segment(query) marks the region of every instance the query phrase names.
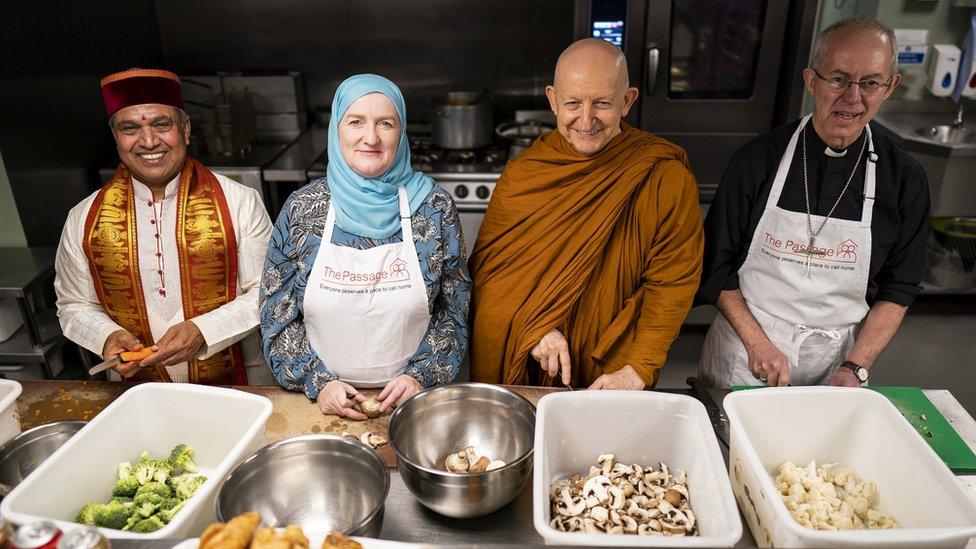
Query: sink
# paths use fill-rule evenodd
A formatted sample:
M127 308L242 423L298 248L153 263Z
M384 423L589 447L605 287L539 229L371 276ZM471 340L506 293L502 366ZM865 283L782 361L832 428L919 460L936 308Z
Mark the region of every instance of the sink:
M970 144L976 144L976 133L960 127L959 128L948 125L940 125L932 127L923 127L916 130L916 134L937 142L943 144L951 145Z

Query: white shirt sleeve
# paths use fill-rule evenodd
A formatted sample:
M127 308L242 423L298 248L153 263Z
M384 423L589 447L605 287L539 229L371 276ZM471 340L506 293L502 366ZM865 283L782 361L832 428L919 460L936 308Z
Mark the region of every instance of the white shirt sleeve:
M94 194L70 211L61 236L55 262L56 276L54 285L57 298L57 308L60 325L65 336L72 341L101 356L106 340L113 332L124 329L110 318L100 303L95 290L87 259L83 250L82 243L85 221L94 198Z
M192 319L206 341L196 358L204 359L243 339L259 325L258 299L260 280L272 227L269 216L257 191L239 184L217 173L225 194L237 237L238 249L238 279L239 289L235 300Z

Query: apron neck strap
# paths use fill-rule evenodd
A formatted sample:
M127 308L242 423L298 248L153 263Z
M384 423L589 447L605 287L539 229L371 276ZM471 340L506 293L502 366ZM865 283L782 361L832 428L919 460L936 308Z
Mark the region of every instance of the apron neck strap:
M404 242L412 241L412 234L411 217L409 207L409 202L405 188L404 186L398 186L398 193L399 209ZM323 240L331 241L331 236L333 232L335 224L335 215L334 206L330 200L323 232Z

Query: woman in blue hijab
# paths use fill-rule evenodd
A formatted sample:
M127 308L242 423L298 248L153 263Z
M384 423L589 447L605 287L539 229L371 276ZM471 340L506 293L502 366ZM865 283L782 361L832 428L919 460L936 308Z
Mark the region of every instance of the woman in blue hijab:
M378 75L363 74L348 78L336 90L328 132L328 176L314 181L292 194L282 209L270 241L261 290L261 327L265 356L273 375L284 388L303 392L318 403L324 413L367 419L354 405L365 400L356 388L383 387L378 397L385 412L423 389L453 381L468 347L467 313L471 286L458 214L451 196L411 166L403 96L394 83Z

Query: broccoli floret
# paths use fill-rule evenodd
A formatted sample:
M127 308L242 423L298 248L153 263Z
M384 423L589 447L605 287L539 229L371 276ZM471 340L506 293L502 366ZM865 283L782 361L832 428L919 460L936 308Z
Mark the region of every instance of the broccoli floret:
M156 531L165 526L165 524L158 516L151 516L135 523L131 528L130 531L140 533L147 533Z
M132 466L130 462L124 462L120 464L118 470L118 476L119 480L125 479L133 476L133 470Z
M144 460L137 464L136 464L133 470L134 475L140 485L143 485L149 482L153 481L156 471L155 462L151 460Z
M181 501L175 498L171 498L165 501L157 514L157 516L164 522L168 524L183 507L186 503L186 500ZM176 503L170 507L166 507L169 503L175 501Z
M125 527L131 514L131 504L121 503L123 502L112 501L96 510L93 523L97 526L114 529L121 529Z
M112 497L126 497L130 498L134 496L140 486L139 482L135 476L130 476L117 481L112 491Z
M120 496L113 496L110 501L114 501L122 503L130 503L134 500L130 497Z
M152 515L158 510L165 499L164 497L154 493L144 493L142 494L137 494L133 501L135 512L145 518L146 518Z
M199 475L180 475L182 476L170 477L169 484L173 489L176 494L176 496L184 500L189 499L202 484L206 481L206 477Z
M85 505L79 512L75 519L76 524L77 523L88 525L95 525L95 518L98 512L104 505L102 504L93 502Z
M138 501L138 496L145 494L155 494L163 498L171 497L173 493L169 486L162 482L153 481L139 487L135 493L135 500Z
M165 483L166 481L172 473L173 467L167 460L156 460L154 463L155 467L155 471L153 475L152 481L161 483Z
M172 466L174 474L179 474L183 472L190 473L194 473L198 472L198 468L193 461L195 454L194 449L184 444L178 444L171 452L168 462Z

